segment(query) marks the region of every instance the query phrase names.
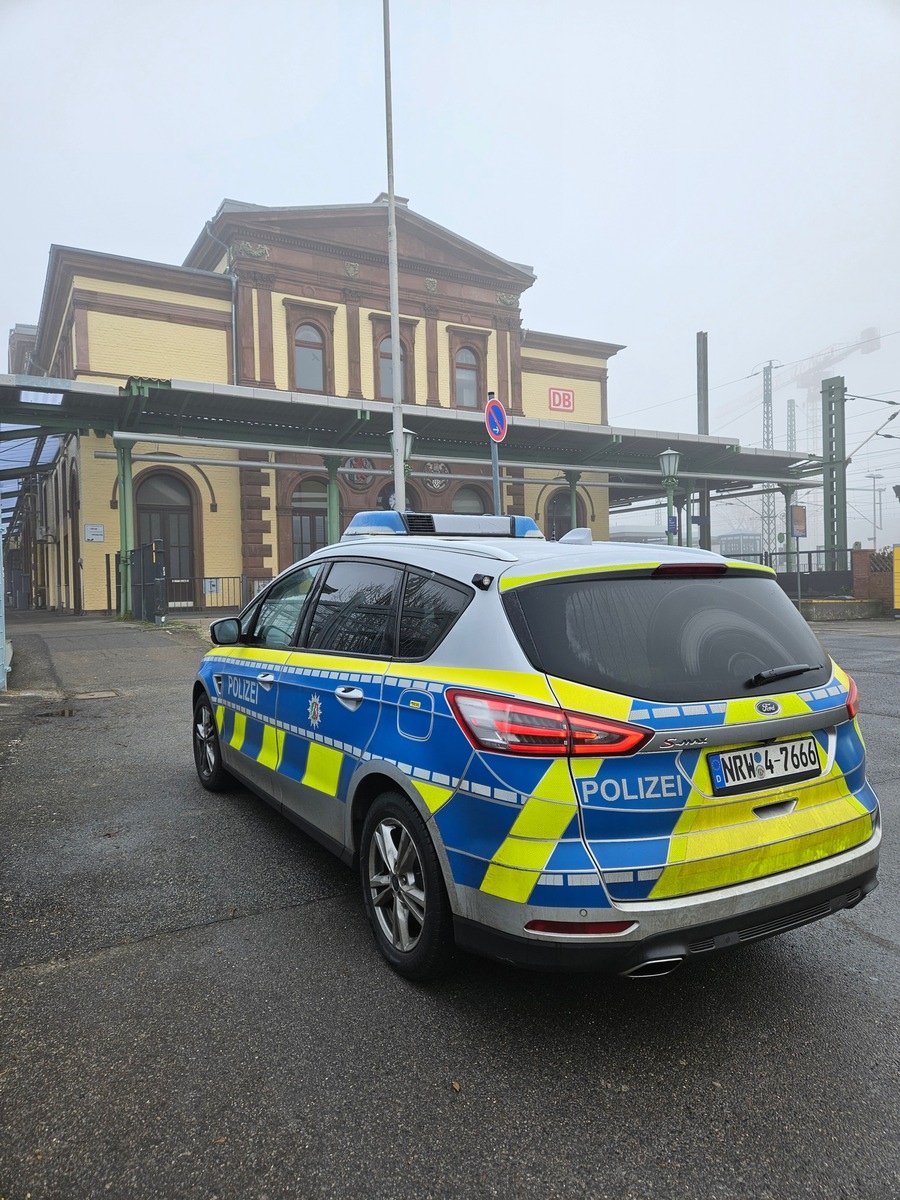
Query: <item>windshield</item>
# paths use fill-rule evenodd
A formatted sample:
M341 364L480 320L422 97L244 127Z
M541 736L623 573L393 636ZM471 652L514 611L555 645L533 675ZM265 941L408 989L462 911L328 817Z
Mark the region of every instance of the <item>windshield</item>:
M669 702L696 702L820 686L830 679L831 665L827 653L774 579L742 576L720 576L709 578L591 578L534 584L511 591L504 602L520 642L535 666L551 675L629 696ZM759 674L789 666L801 669L761 687Z

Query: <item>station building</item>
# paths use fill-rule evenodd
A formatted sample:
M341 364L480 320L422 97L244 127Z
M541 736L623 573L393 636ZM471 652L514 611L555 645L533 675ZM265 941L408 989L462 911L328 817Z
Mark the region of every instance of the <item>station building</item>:
M272 208L226 200L204 226L181 266L53 245L37 326L17 325L10 336L10 375L66 380L121 395L121 428L150 386L173 388L171 410L154 423L155 434L131 441L133 544L163 543L171 605L201 609L234 602L234 580L253 588L329 540L341 529L355 512L393 506L390 442L352 438L323 455L319 426L329 404L356 415L355 429L391 408L392 390L386 195L364 205ZM599 430L607 425L607 363L623 346L525 328L522 298L536 281L532 268L505 260L416 213L398 198L396 212L399 277L401 396L405 412L438 419L424 453L412 448L407 483L407 509L475 513L493 511L490 464L470 454L474 414L482 413L492 392L515 422L541 430L548 448L555 428ZM88 421L70 429L61 424L51 461L24 482L8 557L27 581L30 605L62 611L104 611L110 608L111 563L120 547L121 468L107 427ZM597 539L608 537L608 503L603 470L566 473L538 461L503 467L502 511L534 516L548 537L559 537L575 524L590 527ZM178 380L235 389L220 425L214 405L186 439L185 393ZM261 444L255 415L276 392L290 402L284 436Z

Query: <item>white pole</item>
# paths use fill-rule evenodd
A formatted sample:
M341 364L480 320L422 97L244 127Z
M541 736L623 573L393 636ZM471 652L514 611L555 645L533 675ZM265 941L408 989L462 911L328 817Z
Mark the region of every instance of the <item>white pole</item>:
M880 473L871 473L866 476L872 480L872 549L877 552L877 531L879 527L877 516L877 502L876 481L885 477Z
M0 692L7 690L7 666L6 645L5 612L6 595L4 573L2 535L2 526L0 526Z
M399 511L406 511L404 461L403 422L401 395L401 367L400 352L398 260L394 179L391 84L389 0L383 0L385 97L386 140L388 187L388 239L392 398L392 450L394 485L394 508Z

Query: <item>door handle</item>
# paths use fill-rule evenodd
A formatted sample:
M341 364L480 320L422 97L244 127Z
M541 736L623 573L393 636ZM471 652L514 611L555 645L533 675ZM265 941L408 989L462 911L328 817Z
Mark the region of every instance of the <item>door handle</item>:
M275 676L271 673L262 673L257 675L257 680L265 690L269 690L275 681Z
M352 711L356 710L362 702L364 698L364 693L361 688L343 685L335 688L335 694L340 703Z

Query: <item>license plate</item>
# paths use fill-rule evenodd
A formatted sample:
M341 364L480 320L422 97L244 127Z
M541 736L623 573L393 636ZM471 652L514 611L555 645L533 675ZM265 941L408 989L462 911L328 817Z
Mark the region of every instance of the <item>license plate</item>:
M708 757L713 793L723 795L764 789L784 783L792 783L816 777L821 773L816 739L810 736L790 741L731 751L710 753Z

